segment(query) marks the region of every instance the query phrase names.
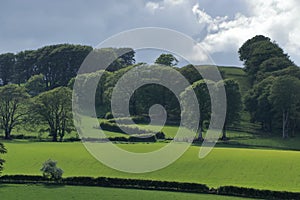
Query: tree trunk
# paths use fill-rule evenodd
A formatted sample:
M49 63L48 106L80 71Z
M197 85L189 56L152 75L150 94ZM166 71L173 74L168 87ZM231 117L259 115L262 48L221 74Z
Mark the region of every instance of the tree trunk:
M10 140L11 138L11 132L7 127L5 130L5 138L6 140Z
M200 122L198 130L198 136L197 141L201 141L201 143L204 139L203 138L203 134L202 123Z
M228 140L226 133L226 124L225 124L222 131L222 136L221 140L225 141Z
M283 111L282 120L282 135L283 139L284 139L288 137L288 132L287 127L288 129L287 125L288 127L288 116L289 118L288 113L289 115L288 111Z
M290 136L295 137L295 130L297 126L295 118L292 122L292 135Z
M51 131L52 139L53 142L57 142L57 132L55 131Z

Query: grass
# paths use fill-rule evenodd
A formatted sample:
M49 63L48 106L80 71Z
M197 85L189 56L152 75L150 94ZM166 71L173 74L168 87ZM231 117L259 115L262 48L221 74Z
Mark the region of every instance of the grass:
M36 199L51 200L57 198L65 200L78 199L104 199L108 200L112 199L115 200L132 199L155 200L159 199L170 200L197 200L201 199L210 200L238 200L243 198L212 195L198 194L178 193L174 192L152 191L125 189L104 188L98 187L90 187L68 186L55 186L33 185L0 185L1 199L10 200L18 199L22 200L29 199Z
M129 178L135 178L174 181L204 183L211 187L217 187L223 185L230 185L248 187L262 189L267 189L283 191L293 191L300 192L300 177L299 173L300 169L300 152L294 151L288 151L226 148L215 148L205 159L198 159L199 147L192 146L181 158L171 165L159 171L143 174L132 174L120 172L103 165L92 157L87 151L81 143L33 143L20 141L11 143L4 142L9 152L4 157L7 162L3 174L33 174L37 175L41 174L39 170L43 162L50 158L58 161L58 166L62 168L65 172L64 176L99 176ZM163 147L166 144L160 143L153 144L117 144L122 148L134 152L146 152Z
M224 73L224 78L227 79L232 79L238 82L239 84L242 95L243 97L247 91L248 91L251 86L250 81L249 81L245 72L242 68L236 67L218 67L220 71Z

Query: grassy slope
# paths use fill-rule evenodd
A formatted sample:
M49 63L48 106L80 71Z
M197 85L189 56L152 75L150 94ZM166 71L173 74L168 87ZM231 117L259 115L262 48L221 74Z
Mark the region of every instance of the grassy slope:
M170 200L180 200L184 199L191 200L201 199L210 200L237 200L242 198L211 195L194 194L180 193L171 192L153 191L135 190L121 189L105 188L97 187L87 187L65 186L55 186L33 185L0 185L1 199L10 200L18 199L22 200L29 199L36 199L51 200L56 198L65 200L78 199L104 199L108 200L112 199L115 200L132 199L155 200L159 199Z
M225 79L229 78L237 81L239 84L242 95L246 94L245 93L251 86L246 74L243 70L242 68L236 67L218 67L221 72L223 72L224 76Z
M109 168L103 165L93 158L85 149L81 143L67 143L63 144L53 143L41 143L15 142L13 143L5 143L9 152L5 157L7 161L3 174L41 174L39 170L43 162L50 158L58 161L58 165L65 171L65 176L102 176L132 178L150 179L204 183L214 187L222 185L232 185L257 188L265 189L295 191L300 192L300 178L299 174L300 168L300 152L292 151L286 151L246 149L215 148L209 156L202 160L198 159L199 147L191 147L178 161L166 168L155 172L144 174L133 174L123 173ZM121 148L127 149L134 152L145 152L162 147L165 144L159 143L154 144L119 144Z

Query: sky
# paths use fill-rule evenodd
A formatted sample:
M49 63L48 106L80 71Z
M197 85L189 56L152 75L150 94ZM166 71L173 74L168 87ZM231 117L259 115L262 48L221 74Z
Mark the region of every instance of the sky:
M159 27L171 29L184 33L197 41L197 45L206 50L217 65L242 66L237 53L239 47L248 39L260 34L267 36L279 44L297 65L300 65L300 1L296 0L154 0L150 1L138 0L111 0L107 1L101 0L25 0L1 0L0 5L0 53L11 52L15 53L23 50L34 49L51 44L66 43L90 45L94 47L104 40L123 31L135 28L150 27ZM149 52L151 58L144 58L145 52L137 54L138 61L151 60L155 53ZM195 51L190 57L194 63L201 62L201 57Z

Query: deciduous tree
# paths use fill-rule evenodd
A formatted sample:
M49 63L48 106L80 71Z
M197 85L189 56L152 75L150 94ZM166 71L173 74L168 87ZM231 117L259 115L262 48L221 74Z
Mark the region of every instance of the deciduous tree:
M59 87L52 90L42 93L35 98L32 106L33 116L35 118L35 122L45 124L49 127L50 136L52 137L52 141L56 142L58 135L61 142L66 133L70 132L73 128L71 100L72 100L72 92L69 88L65 87Z
M11 137L11 132L15 126L16 126L23 122L25 118L25 115L29 113L26 107L26 102L29 98L29 96L24 87L12 84L11 84L1 87L0 88L0 121L1 129L3 129L5 134L5 139L10 139Z

